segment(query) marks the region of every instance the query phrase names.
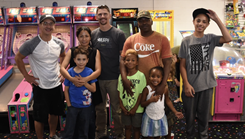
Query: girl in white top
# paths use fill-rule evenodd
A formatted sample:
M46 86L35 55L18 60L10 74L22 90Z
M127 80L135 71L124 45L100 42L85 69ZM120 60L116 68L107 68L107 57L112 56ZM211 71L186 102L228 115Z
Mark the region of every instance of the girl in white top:
M155 94L155 90L162 81L163 73L163 68L159 66L158 67L154 67L150 70L149 77L149 84L148 86L144 88L141 100L141 105L142 107L146 107L145 112L142 119L142 126L141 133L142 131L142 136L150 138L160 138L160 136L166 136L168 133L168 127L167 120L164 109L165 108L164 104L164 100L168 106L174 113L176 117L180 119L183 118L183 114L181 112L177 112L168 96L168 87L166 86L164 91L160 94Z

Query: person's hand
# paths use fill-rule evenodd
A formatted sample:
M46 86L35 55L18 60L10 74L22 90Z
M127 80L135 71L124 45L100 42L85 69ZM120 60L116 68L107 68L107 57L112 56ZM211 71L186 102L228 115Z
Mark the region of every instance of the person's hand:
M219 18L216 13L212 10L208 9L209 13L206 14L213 20L216 21L218 18L219 20Z
M129 115L129 113L126 109L122 109L122 110L124 114L125 115Z
M29 75L25 77L25 81L26 81L32 85L33 87L33 85L38 86L39 85L38 82L35 81L40 79L38 78L33 77L35 76Z
M134 115L135 115L137 109L135 110L136 109L132 109L129 111L129 115L133 116Z
M78 76L73 77L71 82L77 87L81 87L84 86L85 83L83 79L82 80L83 76L82 78L80 75Z
M175 115L178 119L180 119L184 118L184 114L183 116L182 112L176 112Z
M63 83L65 79L61 74L57 77L60 78L60 82Z
M176 77L174 80L176 84L176 86L178 86L179 88L180 84L180 83Z
M188 83L187 82L184 86L184 91L186 96L189 97L194 97L195 91L193 87Z
M154 92L151 96L150 100L152 101L150 102L156 102L160 99L161 95L155 95L155 94Z
M160 85L156 87L155 94L161 96L163 95L164 91L162 90L165 90L165 86ZM162 99L162 98L163 97L159 98Z
M134 87L131 81L127 79L128 80L123 81L123 83L124 91L122 92L126 91L127 95L130 96L128 95L133 96L134 92L133 94L131 87L134 88Z
M71 103L67 103L67 107L70 107L71 105Z

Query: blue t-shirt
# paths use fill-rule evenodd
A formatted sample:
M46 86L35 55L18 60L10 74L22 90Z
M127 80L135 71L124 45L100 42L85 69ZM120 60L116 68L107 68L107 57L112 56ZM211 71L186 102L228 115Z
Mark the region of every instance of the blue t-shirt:
M64 82L65 86L69 86L69 96L71 104L73 107L80 108L89 107L91 104L92 100L91 96L91 92L84 86L80 87L76 87L72 82L66 79L65 80ZM93 70L87 67L85 67L83 71L80 73L77 73L74 71L74 67L73 67L69 69L68 72L72 77L79 76L79 74L80 74L81 77L86 77L92 74L93 72ZM90 81L87 83L91 84L97 81L97 79L95 79Z

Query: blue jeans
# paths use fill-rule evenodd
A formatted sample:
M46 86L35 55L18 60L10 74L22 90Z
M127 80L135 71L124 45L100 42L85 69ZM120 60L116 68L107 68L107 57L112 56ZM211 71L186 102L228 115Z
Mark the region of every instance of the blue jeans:
M67 108L66 126L65 128L64 139L73 139L74 137L74 131L77 130L79 131L79 134L74 138L79 139L88 139L89 124L91 116L91 106L84 108L76 108L71 106Z

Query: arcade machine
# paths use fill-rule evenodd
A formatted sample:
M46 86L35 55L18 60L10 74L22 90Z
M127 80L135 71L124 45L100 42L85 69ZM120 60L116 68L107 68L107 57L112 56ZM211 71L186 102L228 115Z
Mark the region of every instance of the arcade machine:
M9 30L8 29L5 25L6 24L4 19L3 12L2 13L3 9L2 7L0 10L0 86L12 75L13 71L13 66L8 66L7 57L8 52L6 51L7 47L9 44L9 40L7 36Z
M213 65L214 71L215 77L216 75L217 85L214 91L211 110L212 120L213 121L243 121L245 120L245 116L243 113L245 108L244 99L244 84L245 62L243 56L237 51L236 51L228 46L227 47L225 43L223 47L216 47L214 51Z
M72 22L71 7L69 6L65 6L67 7L40 7L38 8L39 12L39 16L45 15L46 14L50 14L54 16L56 20L56 24L55 31L52 35L63 41L65 45L65 47L66 53L69 49L69 48L73 46L73 35ZM63 131L65 127L66 120L66 116L64 114L62 117L61 115L59 120L60 124L60 128L62 132ZM65 112L66 114L66 109ZM66 106L65 108L67 108Z
M174 47L174 11L172 10L149 10L149 11L151 14L153 22L153 30L158 32L161 33L167 37L170 43L171 48Z
M138 12L138 8L116 8L118 9L113 8L111 9L112 13L112 25L118 28L124 32L127 38L132 35L138 32L138 27L137 20L136 20Z
M38 32L37 11L36 7L21 7L19 8L7 8L5 9L6 15L5 13L6 24L11 26L10 27L12 36L12 42L10 46L11 47L8 59L10 60L11 64L14 64L15 62L14 58L20 47L24 42L36 36ZM9 121L10 133L29 133L29 126L30 128L29 119L28 108L30 107L30 103L32 98L32 88L30 84L23 79L19 85L15 90L13 94L12 98L8 104L8 113ZM24 58L24 63L28 63L28 58ZM30 75L31 71L29 71Z
M97 6L74 6L73 9L73 16L74 32L74 47L78 46L78 41L76 37L76 30L81 26L86 26L90 28L91 30L92 31L100 26L99 25L99 24L97 20L96 19L96 14Z

